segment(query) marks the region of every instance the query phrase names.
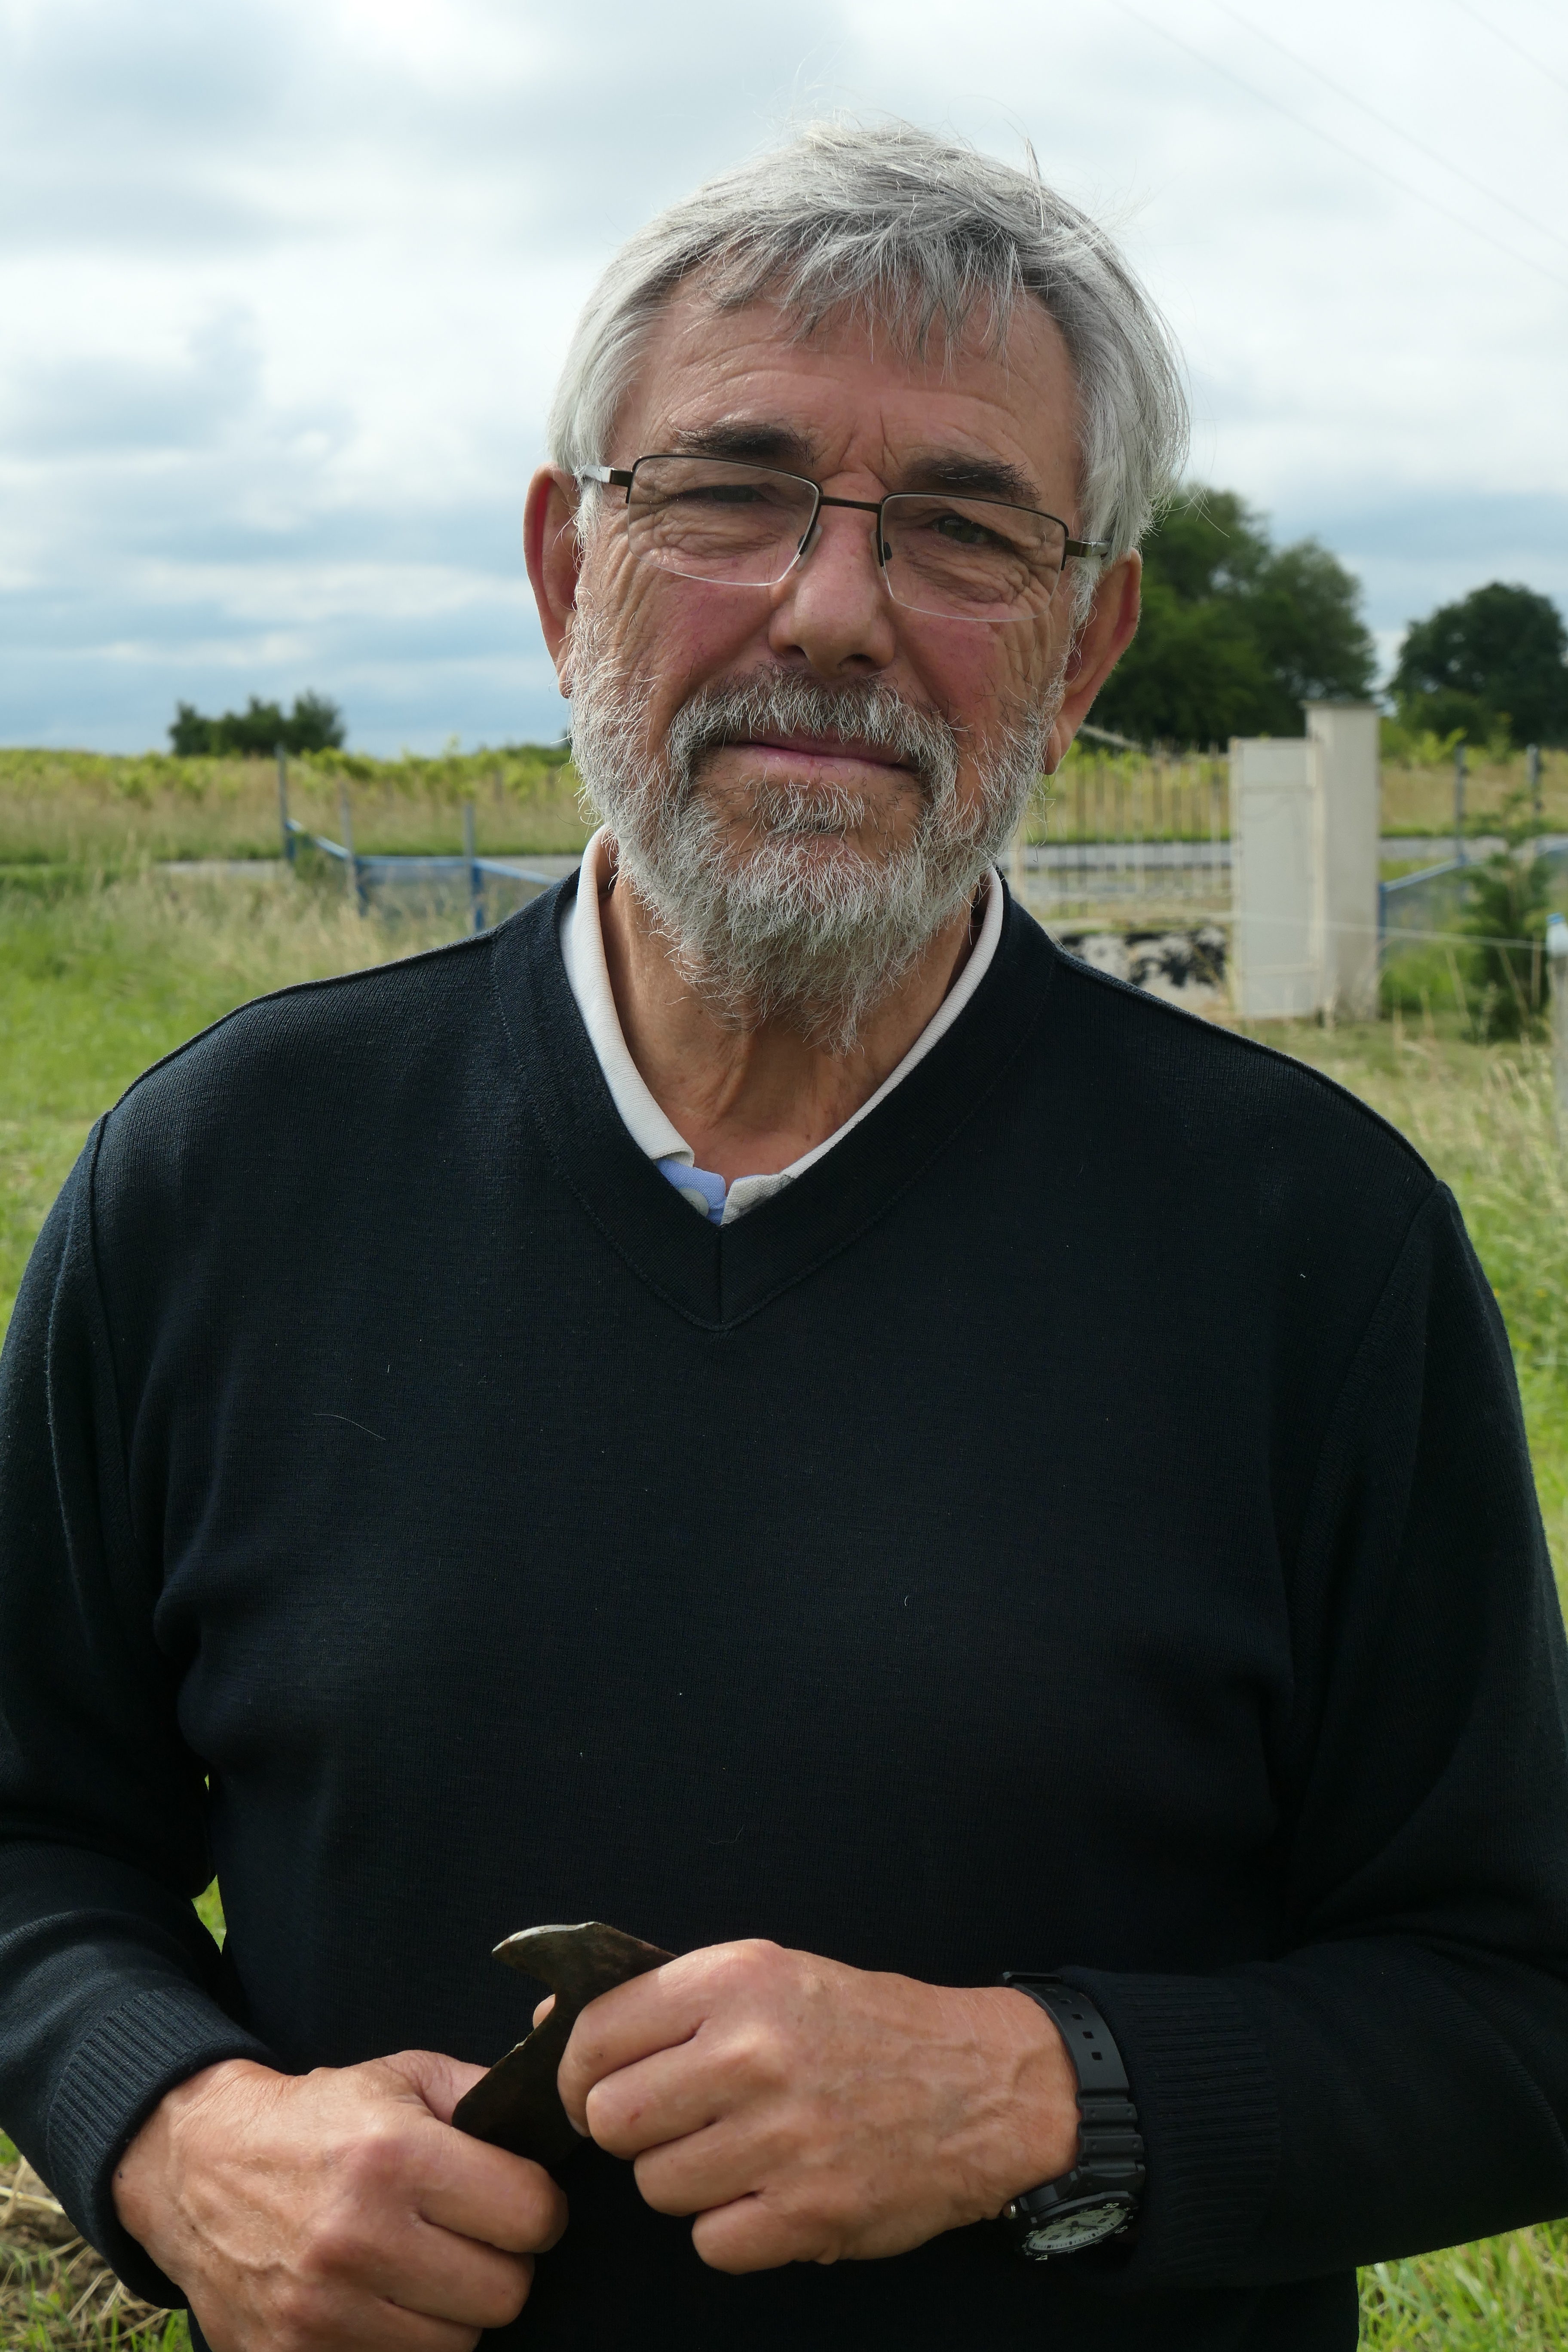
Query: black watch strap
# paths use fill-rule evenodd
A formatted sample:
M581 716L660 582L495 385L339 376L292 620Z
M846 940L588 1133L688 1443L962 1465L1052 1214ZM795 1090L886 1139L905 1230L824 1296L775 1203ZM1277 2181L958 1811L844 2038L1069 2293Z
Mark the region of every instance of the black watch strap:
M1145 2179L1144 2147L1124 2062L1105 2019L1087 1995L1056 1977L1006 1971L1001 1980L1034 1999L1057 2024L1077 2078L1080 2126L1078 2154L1071 2171L1014 2200L1006 2217L1023 2251L1038 2260L1125 2231L1134 2218Z

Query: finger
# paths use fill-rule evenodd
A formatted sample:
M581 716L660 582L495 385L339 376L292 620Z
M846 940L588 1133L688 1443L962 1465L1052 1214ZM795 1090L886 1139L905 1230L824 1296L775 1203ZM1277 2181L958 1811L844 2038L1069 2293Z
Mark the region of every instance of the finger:
M709 2053L697 2039L663 2050L600 2079L587 2094L584 2111L591 2137L606 2152L625 2159L704 2129L732 2111L746 2097L748 2086L734 2061L719 2053Z
M778 2174L777 2151L765 2136L731 2121L644 2152L635 2159L634 2171L639 2193L652 2210L679 2218L726 2206L760 2191Z
M473 2326L405 2310L382 2298L364 2307L358 2325L352 2317L342 2327L335 2327L324 2339L332 2345L362 2352L474 2352L479 2337Z
M475 2327L402 2309L384 2298L344 2290L335 2296L324 2296L310 2304L308 2320L312 2340L334 2347L334 2352L473 2352L479 2337ZM191 2311L209 2343L218 2346L245 2343L261 2347L276 2342L277 2331L270 2313L260 2320L261 2333L254 2331L255 2314L235 2312L196 2289ZM294 2317L303 2316L296 2304Z
M693 2249L707 2267L735 2276L782 2266L792 2262L822 2260L828 2250L794 2217L776 2210L764 2195L753 2194L699 2215L691 2229Z
M568 2203L557 2184L542 2166L446 2126L432 2126L427 2147L421 2148L416 2208L426 2221L456 2235L514 2255L545 2252L558 2242L567 2223Z
M538 2028L555 2006L555 1994L549 1994L537 2004L532 2013L532 2025L534 2029Z
M382 2283L381 2291L392 2305L413 2315L482 2330L508 2326L524 2307L533 2281L532 2257L509 2254L418 2221L404 2235L397 2252L395 2278Z
M342 2200L310 2229L296 2250L292 2266L298 2285L308 2305L346 2305L357 2319L367 2302L380 2301L418 2316L477 2329L509 2326L526 2302L532 2277L531 2257L506 2252L435 2224L397 2199L375 2202L355 2195ZM323 2313L311 2309L300 2332L310 2339L339 2340Z
M558 2072L558 2086L566 2112L579 2130L586 2129L584 2102L595 2083L658 2051L679 2045L695 2034L712 2005L715 1990L714 1957L735 1948L711 1948L683 1957L612 1990L588 2004L576 2020Z

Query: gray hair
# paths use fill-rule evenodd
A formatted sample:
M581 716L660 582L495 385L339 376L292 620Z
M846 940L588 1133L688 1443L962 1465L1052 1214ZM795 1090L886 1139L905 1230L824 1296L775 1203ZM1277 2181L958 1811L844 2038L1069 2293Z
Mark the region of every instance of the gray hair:
M678 288L696 274L719 310L734 310L771 294L805 335L834 311L860 312L907 348L921 352L939 320L950 342L975 318L999 345L1020 295L1037 299L1060 329L1076 372L1081 406L1080 533L1109 543L1111 562L1133 549L1176 480L1187 446L1187 409L1179 361L1168 328L1105 231L1046 185L1031 149L1026 171L1001 163L960 142L899 121L868 127L837 118L809 126L791 143L720 175L647 224L615 255L590 297L574 336L548 421L551 461L572 472L608 460L610 436L652 320Z

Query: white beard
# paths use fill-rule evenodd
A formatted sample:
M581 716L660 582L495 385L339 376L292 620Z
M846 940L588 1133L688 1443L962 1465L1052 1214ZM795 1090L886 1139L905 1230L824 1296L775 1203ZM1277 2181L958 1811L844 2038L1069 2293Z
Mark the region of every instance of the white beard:
M850 1051L868 1013L889 995L940 929L963 908L1013 835L1042 764L1045 739L1060 699L1062 677L1053 679L1040 712L1007 728L986 750L977 800L965 811L958 801L959 739L952 726L873 679L837 687L774 669L700 690L678 710L661 747L647 740L647 690L614 661L593 608L580 605L573 698L573 756L590 800L615 836L617 871L671 944L683 976L721 1018L749 1031L776 1019L835 1055ZM701 781L705 761L722 743L776 735L838 734L891 752L912 771L925 803L910 835L871 856L852 835L876 830L876 811L858 792L792 781L752 786L746 846L737 853Z

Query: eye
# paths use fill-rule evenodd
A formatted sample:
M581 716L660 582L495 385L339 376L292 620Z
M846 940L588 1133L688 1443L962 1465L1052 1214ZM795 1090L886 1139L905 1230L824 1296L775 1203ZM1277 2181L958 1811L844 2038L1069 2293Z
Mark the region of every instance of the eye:
M952 510L947 510L932 516L929 527L951 544L968 549L1000 547L1005 543L999 535L972 517Z
M764 494L753 486L741 483L692 486L673 493L672 497L680 503L731 506L757 503Z
M739 480L698 482L676 486L661 493L664 503L710 510L757 509L780 509L790 503L775 484Z

